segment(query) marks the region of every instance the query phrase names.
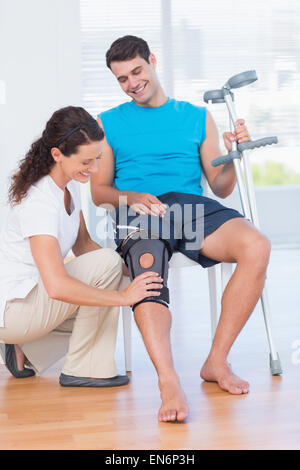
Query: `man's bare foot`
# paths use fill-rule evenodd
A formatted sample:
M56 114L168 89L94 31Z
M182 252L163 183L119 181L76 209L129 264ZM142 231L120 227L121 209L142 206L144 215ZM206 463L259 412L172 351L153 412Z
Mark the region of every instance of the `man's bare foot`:
M226 361L219 363L214 362L212 359L208 358L204 364L201 370L200 374L201 378L206 381L210 381L217 382L221 389L225 390L232 394L244 394L249 392L249 388L250 386L248 382L243 380L233 373L229 365Z
M15 344L14 346L15 350L17 366L20 371L22 371L24 368L25 359L26 359L24 354L19 345Z
M158 413L158 420L164 422L173 421L177 421L182 422L187 417L188 413L188 407L185 395L181 387L180 382L178 376L174 374L174 376L165 378L159 378L159 385L162 402L162 405Z

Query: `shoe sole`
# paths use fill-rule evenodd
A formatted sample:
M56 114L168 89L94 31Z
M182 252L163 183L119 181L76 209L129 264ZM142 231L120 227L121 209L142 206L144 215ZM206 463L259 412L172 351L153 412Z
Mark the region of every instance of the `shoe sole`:
M61 374L59 380L60 385L64 387L85 387L104 388L121 386L129 384L129 380L128 376L117 376L110 379L100 381L82 377L69 376L65 374Z
M16 378L27 378L31 377L35 375L35 371L34 370L25 368L21 371L20 372L17 368L16 358L13 345L7 345L4 343L0 343L0 352L3 359L6 367L12 375Z

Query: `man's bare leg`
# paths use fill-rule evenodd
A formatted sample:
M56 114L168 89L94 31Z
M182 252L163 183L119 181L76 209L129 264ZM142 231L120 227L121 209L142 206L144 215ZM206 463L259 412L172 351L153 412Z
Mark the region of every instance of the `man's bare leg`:
M236 338L247 321L261 295L265 281L266 271L269 260L270 250L270 242L250 223L244 219L230 219L214 232L205 238L201 253L210 258L225 262L236 262L237 266L222 296L222 305L220 319L210 352L201 370L200 375L204 380L217 382L221 388L233 394L240 394L249 392L249 383L241 379L234 374L226 360L231 347Z
M159 421L182 421L187 417L188 411L188 407L185 395L180 384L179 378L175 371L171 352L170 339L171 315L169 309L160 304L152 302L147 302L137 306L134 313L135 319L143 338L147 350L157 372L158 376L158 383L161 393L162 405L158 413L158 417Z
M175 371L173 361L170 342L171 314L168 308L161 304L153 302L145 302L137 306L134 312L135 320L138 326L150 357L158 374L158 382L161 394L162 404L158 414L159 421L182 421L187 417L188 411L188 407L185 395L180 384L179 378ZM141 257L141 263L146 268L149 257L151 265L153 260L152 254L146 254Z

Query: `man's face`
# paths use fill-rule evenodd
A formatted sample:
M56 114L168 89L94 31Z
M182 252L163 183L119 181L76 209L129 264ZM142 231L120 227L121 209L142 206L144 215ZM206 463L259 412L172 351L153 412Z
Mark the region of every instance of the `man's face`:
M156 66L156 60L154 55L150 54L149 59L150 63L149 63L138 55L133 59L125 61L112 62L110 65L113 73L116 77L123 91L135 101L139 106L147 106L150 100L152 99L156 92L159 84L155 70Z

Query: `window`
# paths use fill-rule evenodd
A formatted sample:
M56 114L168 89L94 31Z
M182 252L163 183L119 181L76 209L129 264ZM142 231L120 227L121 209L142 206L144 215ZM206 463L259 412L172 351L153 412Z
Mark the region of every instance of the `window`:
M256 69L258 81L234 92L238 116L246 118L249 131L253 139L271 135L278 135L279 144L254 151L251 156L251 163L263 163L269 160L286 165L280 183L297 182L288 179L286 171L300 174L300 160L297 150L300 119L299 93L300 77L300 2L296 0L272 0L265 2L258 0L228 0L224 2L217 0L202 2L198 0L154 0L147 2L132 0L81 0L81 19L84 105L94 115L129 99L121 90L105 63L105 52L116 38L130 33L145 38L158 60L158 71L161 81L169 96L203 105L203 94L206 90L220 88L232 76L243 71ZM228 116L225 104L208 105L215 119L221 135L228 128Z

